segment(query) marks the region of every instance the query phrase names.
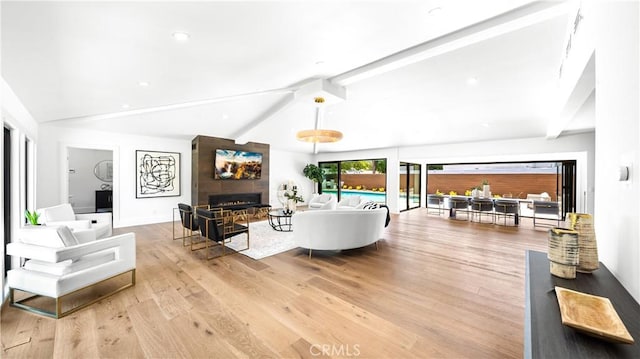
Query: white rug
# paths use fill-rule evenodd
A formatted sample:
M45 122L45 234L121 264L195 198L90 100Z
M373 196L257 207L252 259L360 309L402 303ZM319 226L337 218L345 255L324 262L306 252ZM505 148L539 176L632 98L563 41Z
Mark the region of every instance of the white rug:
M293 238L293 232L283 232L275 231L266 221L254 222L250 223L249 231L250 233L250 248L239 253L257 260L290 250L296 247ZM226 244L227 247L236 250L240 250L246 247L246 235L243 234L233 237L230 243Z

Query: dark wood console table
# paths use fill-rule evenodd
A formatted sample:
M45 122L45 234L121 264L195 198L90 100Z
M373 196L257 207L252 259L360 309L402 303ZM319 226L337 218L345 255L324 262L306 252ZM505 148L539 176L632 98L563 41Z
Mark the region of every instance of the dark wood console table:
M578 273L576 279L563 279L550 275L549 264L546 253L534 251L526 251L526 284L525 333L524 358L640 358L640 306L604 265L600 262L600 268L591 274ZM619 316L634 339L635 344L619 344L609 342L580 333L572 328L562 325L559 308L554 289L555 285L585 293L609 298Z

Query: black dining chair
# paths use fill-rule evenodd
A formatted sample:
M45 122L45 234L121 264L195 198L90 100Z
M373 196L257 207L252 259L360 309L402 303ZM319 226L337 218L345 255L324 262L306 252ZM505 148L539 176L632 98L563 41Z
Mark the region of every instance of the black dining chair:
M513 222L516 227L519 223L519 202L515 200L501 199L497 199L494 201L494 205L496 220L495 224L498 224L500 216L504 217L504 225L507 226L507 217L511 217L515 220Z
M250 245L249 236L249 222L244 222L247 224L241 224L236 221L238 217L233 211L221 209L211 209L197 208L196 213L199 227L201 234L204 238L204 245L194 250L205 249L206 253L206 259L211 259L219 256L214 257L210 256L210 243L222 246L222 256L226 255L226 248L225 246L232 237L245 233L247 236L247 247L236 251L237 252L249 249Z
M471 201L471 221L473 222L476 215L479 223L482 223L482 217L483 215L487 216L491 218L491 223L495 223L495 219L494 206L493 200L488 198L472 198Z
M450 207L450 218L457 219L457 212L465 212L467 216L465 220L469 220L469 199L466 197L459 197L453 196L449 199Z
M188 246L193 238L199 236L198 230L199 228L198 223L195 217L195 213L193 211L193 207L187 204L179 203L178 205L178 209L180 217L182 229L182 237L175 237L175 228L173 234L173 240L179 239L183 239L183 246ZM189 240L189 243L186 241Z
M428 194L427 197L427 214L429 214L431 209L432 210L436 210L438 215L440 216L445 213L444 201L444 197L441 195L432 194Z

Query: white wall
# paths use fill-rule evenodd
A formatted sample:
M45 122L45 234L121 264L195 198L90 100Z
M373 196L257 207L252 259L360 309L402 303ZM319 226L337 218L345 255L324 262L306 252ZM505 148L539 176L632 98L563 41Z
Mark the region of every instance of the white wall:
M311 154L290 152L278 150L271 148L270 153L269 186L270 184L269 193L270 193L269 204L275 208L281 208L282 206L277 197L278 186L291 180L298 186L299 192L306 201L302 204L307 204L313 193L313 182L305 177L303 173L304 166L309 163L315 163Z
M37 193L38 193L37 208L68 202L68 164L66 160L69 148L83 148L107 150L113 151L114 178L113 185L113 217L114 227L122 227L171 221L173 208L180 202L191 203L191 139L183 140L129 135L62 127L51 124L42 124L39 129ZM175 152L181 153L181 184L180 196L136 199L136 181L135 150L144 150Z
M640 74L639 70L640 58L640 30L639 25L640 7L638 2L608 2L597 2L596 43L596 136L595 141L597 152L595 160L597 171L595 179L597 188L594 220L600 260L610 269L636 300L640 302L640 182L638 157L640 150ZM631 167L631 179L627 182L619 182L616 175L619 165L627 165Z
M111 161L113 157L112 151L71 148L68 150L69 156L69 201L73 208L75 213L90 213L95 211L95 190L101 190L103 185L112 186L111 182L104 182L95 176L94 169L97 163L107 160Z

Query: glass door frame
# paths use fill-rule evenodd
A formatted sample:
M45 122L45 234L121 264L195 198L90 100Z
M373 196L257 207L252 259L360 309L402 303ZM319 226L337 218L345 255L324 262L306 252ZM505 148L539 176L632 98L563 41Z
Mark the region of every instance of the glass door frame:
M385 170L384 173L385 177L384 184L384 203L377 202L386 205L388 199L387 174L386 167L388 163L388 158L373 158L371 159L359 159L349 160L327 161L318 162L318 166L322 169L328 166L335 165L337 169L337 172L335 180L336 184L336 194L338 202L342 199L342 168L342 164L346 162L373 161L374 166L376 161L385 161L384 166ZM319 193L322 194L325 189L326 179L320 187L319 185Z
M403 185L401 176L404 172L405 176L405 188L410 189L411 178L417 179L417 184L414 179L414 191L417 189L417 194L415 191L413 195L417 195L418 201L417 205L411 206L412 202L411 201L412 194L410 191L406 191L407 195L405 197L405 206L399 211L402 212L413 209L420 208L422 204L421 185L421 181L422 165L417 163L400 162L399 181L399 194L400 192L400 187ZM417 165L418 173L414 173L412 169L416 167ZM401 201L399 197L399 206Z
M4 271L3 276L6 278L8 270L12 269L11 262L11 256L8 255L6 251L6 246L11 242L12 234L11 230L12 218L12 185L11 181L12 175L12 138L11 129L3 126L3 164L4 168L3 175L3 184L4 228L3 227L4 233Z

